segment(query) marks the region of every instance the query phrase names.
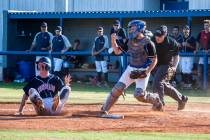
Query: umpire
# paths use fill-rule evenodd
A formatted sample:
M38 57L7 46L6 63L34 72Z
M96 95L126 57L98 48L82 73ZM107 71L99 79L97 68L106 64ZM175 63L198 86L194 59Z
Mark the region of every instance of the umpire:
M178 52L179 51L178 47L178 43L173 39L167 35L167 26L163 25L157 29L155 33L155 37L153 38L156 48L158 60L157 66L155 72L153 83L153 91L158 93L163 104L164 105L165 105L164 100L164 94L169 96L171 97L178 102L178 110L182 110L184 109L188 99L187 97L183 95L169 83L175 72L179 61L179 57Z

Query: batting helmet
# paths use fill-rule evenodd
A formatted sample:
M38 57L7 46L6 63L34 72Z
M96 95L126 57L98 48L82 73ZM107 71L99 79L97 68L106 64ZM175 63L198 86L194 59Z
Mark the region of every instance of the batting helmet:
M146 25L146 22L145 22L141 20L133 20L129 22L128 25L128 37L129 39L133 39L136 38L139 32L143 33L145 29ZM134 31L131 30L132 25L133 26L136 26L136 30Z
M51 68L51 60L49 58L45 57L41 57L36 63L36 64L41 63L47 64L46 65L45 70L50 70Z

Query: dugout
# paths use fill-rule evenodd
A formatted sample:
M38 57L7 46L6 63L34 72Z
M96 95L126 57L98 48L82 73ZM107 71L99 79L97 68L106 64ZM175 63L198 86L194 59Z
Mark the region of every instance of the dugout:
M119 19L125 28L129 20L138 18L147 21L147 28L153 32L159 25L164 24L168 26L169 32L171 32L172 27L175 25L179 25L180 28L188 23L192 28L192 34L196 37L199 32L203 27L202 20L207 19L210 15L210 10L166 10L164 11L127 11L105 12L32 12L4 11L4 27L7 31L7 33L4 33L4 45L5 51L23 51L29 48L34 37L36 33L40 31L40 23L44 21L48 22L48 27L50 32L54 33L54 28L58 25L63 26L63 34L67 36L72 44L75 39L80 39L81 43L81 51L90 51L92 47L94 39L96 35L96 28L99 26L103 26L106 35L110 38L109 34L112 24L115 19ZM4 62L6 67L15 67L17 61L21 60L32 61L33 57L12 55L4 58ZM113 81L117 80L119 76L119 68L114 70L110 70L110 75L109 79ZM89 74L95 74L95 69L84 71L80 69L71 70L80 75L82 71L82 73L86 72ZM94 59L90 56L85 56L85 61L92 64ZM115 62L120 60L112 55L110 62Z

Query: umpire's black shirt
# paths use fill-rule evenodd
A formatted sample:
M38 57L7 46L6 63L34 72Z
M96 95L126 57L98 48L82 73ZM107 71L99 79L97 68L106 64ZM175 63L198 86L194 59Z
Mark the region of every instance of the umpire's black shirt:
M163 42L163 43L158 44L155 39L156 38L152 38L152 39L155 44L158 60L157 66L163 65L167 65L171 66L173 62L173 56L174 56L178 55L179 49L178 44L175 39L172 38L168 36L166 36Z

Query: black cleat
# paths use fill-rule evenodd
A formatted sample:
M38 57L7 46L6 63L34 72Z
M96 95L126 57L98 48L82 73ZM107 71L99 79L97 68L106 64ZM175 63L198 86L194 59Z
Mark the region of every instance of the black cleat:
M176 110L183 110L184 109L186 104L188 100L188 97L183 95L182 97L182 101L178 102L178 109Z
M152 110L157 111L164 111L163 106L163 104L160 99L159 96L158 96L153 104L152 109Z

